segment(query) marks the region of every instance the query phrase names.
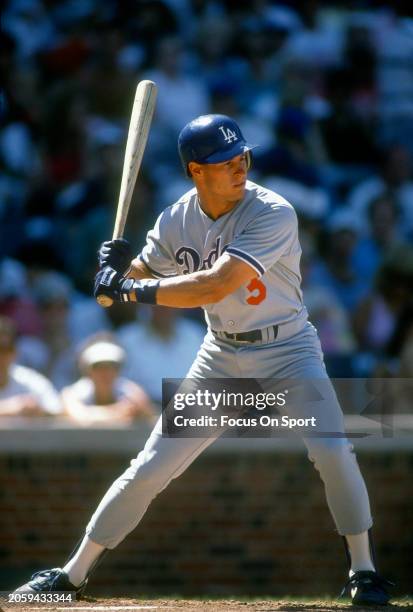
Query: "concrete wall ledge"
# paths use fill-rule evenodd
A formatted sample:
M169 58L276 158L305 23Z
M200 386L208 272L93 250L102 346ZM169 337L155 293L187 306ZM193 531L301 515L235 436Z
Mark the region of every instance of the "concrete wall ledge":
M62 418L28 418L2 417L0 421L0 452L9 454L42 453L68 454L85 453L89 454L102 453L129 454L133 456L143 447L151 429L146 425L138 424L131 427L122 427L78 428L69 421ZM390 452L396 450L412 451L413 447L413 415L392 415L390 423L384 428L379 420L369 419L358 416L346 416L346 431L356 449L381 452ZM256 438L244 438L240 439L232 438L224 438L211 445L206 452L210 453L241 452L306 452L302 442L298 437Z

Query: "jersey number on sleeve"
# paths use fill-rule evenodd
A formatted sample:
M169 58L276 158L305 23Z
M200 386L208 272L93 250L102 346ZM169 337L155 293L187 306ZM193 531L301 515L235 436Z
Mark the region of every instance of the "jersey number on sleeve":
M248 284L247 289L251 294L246 300L248 304L253 305L257 305L261 303L266 297L267 291L265 286L261 280L255 278Z

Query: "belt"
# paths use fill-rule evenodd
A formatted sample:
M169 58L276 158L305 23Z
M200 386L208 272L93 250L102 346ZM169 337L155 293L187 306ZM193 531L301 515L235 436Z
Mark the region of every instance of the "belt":
M272 341L276 339L278 334L278 325L274 325L267 328L261 329L252 330L247 332L231 333L223 331L218 331L210 330L219 337L239 342L253 343L259 341Z

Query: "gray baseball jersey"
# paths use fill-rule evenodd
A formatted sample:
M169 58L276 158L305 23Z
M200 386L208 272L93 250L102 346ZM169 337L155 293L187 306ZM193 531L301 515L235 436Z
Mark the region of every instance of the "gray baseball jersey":
M210 268L224 251L250 264L260 276L218 303L205 306L206 319L211 329L220 332L241 332L281 325L276 337L262 337L262 341L246 344L208 332L187 376L192 379L244 377L270 380L280 378L294 380L309 379L322 382L322 392L316 401L288 404L288 415L299 417L317 416L327 432L344 432L342 412L326 372L320 345L315 328L308 322L300 288L299 264L301 251L297 234L297 220L293 207L277 194L248 181L244 198L233 210L214 221L204 214L199 205L196 190L192 189L160 215L154 228L149 233L140 257L156 277L175 276ZM171 438L162 436L161 418L143 449L105 495L87 527L87 533L92 540L112 549L139 523L152 499L174 478L178 477L215 438ZM351 446L344 437L320 437L306 436L304 440L309 455L324 482L328 503L339 534L359 534L370 528L372 523L367 491Z
M252 281L217 303L204 306L206 319L210 328L217 331L243 332L302 319L304 324L307 317L300 287L301 280L299 267L301 252L298 236L297 217L293 208L282 196L247 180L245 196L235 208L215 221L207 216L200 207L196 189L191 189L177 202L163 211L152 230L148 232L146 244L139 257L158 278L186 274L210 268L224 251L248 264L259 274L259 278Z

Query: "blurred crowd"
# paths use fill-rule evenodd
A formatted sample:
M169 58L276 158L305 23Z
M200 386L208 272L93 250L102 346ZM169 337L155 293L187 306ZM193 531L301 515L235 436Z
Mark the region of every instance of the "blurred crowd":
M408 2L345 2L241 0L7 0L3 9L2 62L4 87L1 101L0 160L0 313L3 327L14 326L13 355L19 365L46 377L80 416L83 403L99 404L91 389L93 364L81 359L88 341L119 348L116 368L130 383L128 390L141 415L148 416L161 395L161 377L183 377L202 339L205 330L199 311L179 312L164 308L135 308L124 305L101 310L90 295L99 244L111 236L123 160L125 142L136 83L143 78L153 79L159 87L156 113L129 214L126 235L138 254L149 228L160 211L192 186L179 165L175 139L185 123L201 113L215 112L229 114L238 120L248 141L261 145L254 151L251 177L289 199L299 213L305 302L320 335L330 376L412 376L413 364L413 9ZM103 394L105 406L119 402L125 392ZM131 418L135 408L124 406L118 410Z

